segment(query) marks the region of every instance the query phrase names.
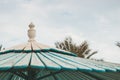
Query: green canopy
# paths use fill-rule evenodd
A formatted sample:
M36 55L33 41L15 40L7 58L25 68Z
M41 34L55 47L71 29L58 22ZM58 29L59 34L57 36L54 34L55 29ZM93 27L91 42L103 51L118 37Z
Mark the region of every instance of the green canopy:
M0 80L120 80L120 64L118 64L106 62L97 61L93 60L80 58L76 55L73 53L61 50L56 48L52 48L48 46L41 44L34 40L35 36L35 34L34 25L32 24L29 25L30 29L28 31L29 41L26 43L15 46L0 52Z

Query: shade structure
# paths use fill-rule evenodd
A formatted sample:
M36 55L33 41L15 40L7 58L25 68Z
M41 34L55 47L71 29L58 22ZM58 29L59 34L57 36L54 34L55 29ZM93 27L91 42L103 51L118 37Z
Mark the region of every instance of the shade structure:
M30 29L28 30L28 34L29 38L28 42L23 44L17 45L7 49L0 52L0 80L120 80L120 64L111 63L92 60L80 58L76 55L73 53L55 48L50 47L46 45L38 43L34 38L35 38L35 32L34 25L32 24L29 25Z

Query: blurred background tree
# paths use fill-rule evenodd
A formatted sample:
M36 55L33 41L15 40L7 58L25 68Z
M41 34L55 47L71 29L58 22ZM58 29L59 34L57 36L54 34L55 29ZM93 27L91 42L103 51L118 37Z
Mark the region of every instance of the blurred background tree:
M120 47L120 42L118 42L117 41L116 46Z
M74 43L72 38L71 37L67 37L61 42L56 42L55 44L56 48L62 49L68 51L69 51L76 54L80 57L90 59L88 58L92 58L90 57L94 55L98 52L96 51L91 51L93 50L89 49L89 45L87 41L85 41L80 44L75 45L77 44L75 43Z
M2 49L2 45L0 45L0 52Z
M0 45L0 51L5 49L5 47L4 49L2 45Z

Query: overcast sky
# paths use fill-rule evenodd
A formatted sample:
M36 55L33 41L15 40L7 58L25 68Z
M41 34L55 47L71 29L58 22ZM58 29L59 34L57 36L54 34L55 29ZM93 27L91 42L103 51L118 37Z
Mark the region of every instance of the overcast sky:
M80 43L85 40L87 40L89 44L91 49L94 51L98 50L98 54L94 55L93 58L103 59L106 61L120 63L120 48L119 48L115 45L116 41L120 41L120 0L0 0L0 44L4 44L2 45L7 48L8 47L25 42L28 40L27 33L29 23L32 22L36 25L37 35L36 39L41 43L48 44L46 45L54 46L54 42L63 40L66 36L71 36L76 43Z

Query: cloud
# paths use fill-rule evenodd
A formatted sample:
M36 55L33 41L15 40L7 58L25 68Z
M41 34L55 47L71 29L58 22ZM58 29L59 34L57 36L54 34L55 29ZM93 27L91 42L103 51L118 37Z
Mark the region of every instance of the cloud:
M69 0L69 3L68 0L10 0L1 0L0 3L0 18L1 16L0 23L0 36L1 38L0 43L7 46L12 46L12 44L16 44L18 43L27 41L27 33L28 25L32 20L35 25L36 25L37 35L36 39L43 43L54 46L54 42L58 41L59 40L63 40L64 37L68 36L72 36L76 43L86 40L90 42L90 47L94 50L98 50L99 54L94 57L106 58L104 59L106 60L115 62L119 62L120 57L119 56L119 51L114 44L115 41L119 41L120 40L119 33L120 35L119 29L120 31L119 24L120 26L119 20L120 22L120 4L119 6L120 1L118 0L98 0L100 1L94 0ZM114 54L119 57L117 57L113 56Z

